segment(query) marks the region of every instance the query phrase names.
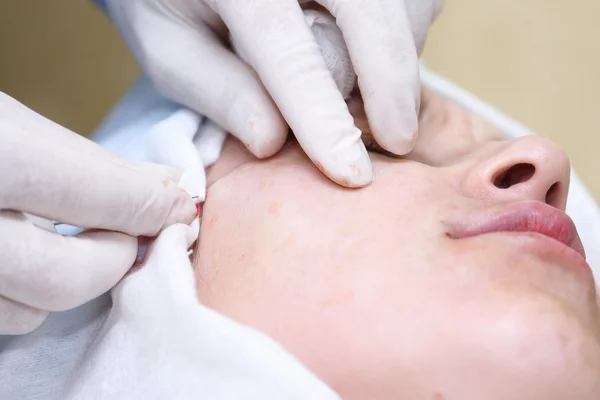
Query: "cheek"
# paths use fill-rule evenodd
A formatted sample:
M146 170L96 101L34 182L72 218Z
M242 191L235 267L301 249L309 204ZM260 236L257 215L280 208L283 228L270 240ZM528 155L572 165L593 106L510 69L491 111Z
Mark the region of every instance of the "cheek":
M294 167L280 168L277 173L246 175L245 170L238 171L235 178L221 181L211 189L205 208L196 267L201 301L239 321L259 329L279 341L311 369L336 389L346 394L363 394L362 398L377 398L379 389L387 391L398 382L398 376L410 376L413 362L417 363L428 333L433 333L453 314L444 307L448 294L441 284L438 266L450 262L440 248L440 241L444 238L440 223L439 197L449 200L444 185L422 169L403 168L404 176L393 168L376 164L377 182L368 188L360 190L344 190Z
M259 329L279 341L311 369L336 388L347 390L348 377L354 377L358 386L352 391L361 391L370 386L369 382L386 380L393 366L398 373L399 360L390 356L390 349L410 343L404 333L414 332L404 326L420 318L424 308L432 309L434 276L428 266L433 265L440 233L436 224L435 193L427 188L426 178L415 189L392 187L390 183L356 191L348 191L329 185L304 186L300 177L296 177L297 186L285 188L271 176L266 182L256 181L244 189L236 188L236 196L227 195L227 186L219 186L208 197L210 201L205 206L197 266L200 298L203 302L239 321ZM379 180L389 180L393 171L380 171Z
M489 261L489 249L463 248L449 248L439 220L453 207L466 207L434 176L414 170L409 181L391 168L379 167L376 162L377 182L365 190L348 191L318 180L321 175L292 167L280 168L282 175L241 170L234 178L221 181L211 189L205 208L196 264L200 300L223 313L270 335L346 398L429 398L436 393L463 399L523 398L524 389L550 400L553 389L564 398L596 399L584 396L594 375L600 373L597 345L547 297L529 299L530 286L508 296L503 285L499 291L493 272L502 266ZM553 371L569 379L553 379ZM536 387L552 389L537 394ZM444 210L438 207L442 197Z

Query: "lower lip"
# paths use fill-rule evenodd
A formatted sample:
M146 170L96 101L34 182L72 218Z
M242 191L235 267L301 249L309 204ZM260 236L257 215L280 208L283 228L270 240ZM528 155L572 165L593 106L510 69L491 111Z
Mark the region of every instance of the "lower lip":
M593 279L591 268L584 257L578 251L551 237L535 232L505 231L499 231L482 234L477 236L489 235L492 234L501 235L509 239L515 247L515 249L523 250L529 253L533 253L545 260L556 261L563 260L562 265L576 272L586 271Z

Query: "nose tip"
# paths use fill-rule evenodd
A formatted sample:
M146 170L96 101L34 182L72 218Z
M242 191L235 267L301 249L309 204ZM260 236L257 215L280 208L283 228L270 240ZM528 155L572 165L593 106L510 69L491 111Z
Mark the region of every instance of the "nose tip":
M561 210L565 210L570 174L570 163L564 151L551 141L538 137L526 137L514 141L505 146L502 150L480 161L470 173L470 177L466 182L467 188L462 188L477 196L484 196L489 199L496 199L502 201L537 200L548 204Z

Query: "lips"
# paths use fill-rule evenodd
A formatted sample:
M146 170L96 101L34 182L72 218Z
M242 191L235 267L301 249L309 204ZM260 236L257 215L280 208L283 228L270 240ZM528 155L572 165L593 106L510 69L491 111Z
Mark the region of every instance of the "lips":
M453 238L464 238L497 232L528 232L540 234L553 239L573 249L585 259L585 252L574 223L568 215L561 211L544 203L538 202L525 202L523 203L516 203L498 210L481 214L473 214L452 227L448 235Z

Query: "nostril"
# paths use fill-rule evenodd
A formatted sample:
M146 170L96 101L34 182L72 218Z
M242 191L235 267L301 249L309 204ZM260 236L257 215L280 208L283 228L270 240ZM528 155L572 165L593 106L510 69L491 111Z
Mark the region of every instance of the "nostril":
M555 182L549 189L546 194L546 196L545 200L546 204L556 207L560 202L559 196L560 196L559 186L559 182Z
M511 167L497 175L494 180L494 185L501 189L507 189L515 185L526 182L535 174L536 169L534 165L526 163L519 163Z

